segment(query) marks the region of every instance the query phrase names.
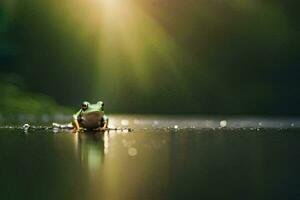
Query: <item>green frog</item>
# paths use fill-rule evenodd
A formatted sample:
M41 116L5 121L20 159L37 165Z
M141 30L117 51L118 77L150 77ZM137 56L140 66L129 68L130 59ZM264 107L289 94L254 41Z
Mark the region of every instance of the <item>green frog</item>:
M74 128L74 132L76 132L80 130L80 129L95 130L101 130L108 128L108 117L105 115L104 110L104 104L102 101L98 101L96 104L92 104L86 101L84 101L81 105L81 109L76 113L73 116L73 120L72 124Z

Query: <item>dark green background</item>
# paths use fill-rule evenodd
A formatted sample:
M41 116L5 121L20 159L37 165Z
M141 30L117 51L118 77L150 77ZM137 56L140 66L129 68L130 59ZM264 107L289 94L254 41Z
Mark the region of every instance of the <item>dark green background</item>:
M30 93L23 94L29 96L33 93L40 93L50 96L62 105L71 107L78 106L82 100L96 101L101 98L106 104L107 112L148 113L244 114L281 115L300 114L299 74L300 26L299 2L295 0L291 1L263 0L252 1L222 0L135 0L135 4L156 20L181 50L174 58L174 65L180 75L179 79L175 77L173 72L164 67L165 63L156 54L150 55L152 66L148 71L151 82L151 88L143 88L125 67L128 63L117 56L113 58L119 61L120 69L118 78L110 77L109 85L101 83L100 77L103 77L105 70L113 66L103 65L98 60L106 54L99 54L99 35L101 24L82 39L80 33L85 32L85 26L82 22L89 8L77 6L85 2L80 0L5 0L0 2L0 71L2 84L13 84ZM11 95L9 91L1 92L2 98ZM11 101L3 103L5 108Z

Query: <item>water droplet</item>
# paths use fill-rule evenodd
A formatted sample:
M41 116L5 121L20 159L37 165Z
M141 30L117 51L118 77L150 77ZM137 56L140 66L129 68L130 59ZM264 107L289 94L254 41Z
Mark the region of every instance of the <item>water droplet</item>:
M136 148L130 147L128 150L128 155L134 157L132 156L136 156L138 152Z
M129 125L129 121L124 119L122 121L121 119L121 124L124 126L128 126Z
M227 126L227 121L226 120L222 120L221 122L220 120L220 126L223 128Z
M24 124L23 127L25 129L27 129L31 126L28 124Z

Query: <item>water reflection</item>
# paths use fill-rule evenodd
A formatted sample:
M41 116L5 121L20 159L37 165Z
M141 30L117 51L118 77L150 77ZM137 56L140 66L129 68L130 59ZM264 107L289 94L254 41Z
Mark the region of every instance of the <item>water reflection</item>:
M299 131L265 130L253 131L222 129L197 131L193 130L179 130L171 129L167 131L163 129L139 130L132 133L114 132L102 134L73 134L66 132L55 134L47 132L29 132L25 135L18 130L0 130L0 155L1 167L0 173L4 184L0 185L1 199L44 199L86 199L90 200L97 199L216 199L242 199L246 196L252 199L286 199L287 195L291 199L297 199L295 195L299 195L299 168L300 136Z
M86 134L86 133L74 135L74 142L76 151L76 155L80 163L81 169L85 175L81 183L88 199L136 199L141 198L146 196L150 197L159 193L162 188L166 188L169 183L169 173L170 168L169 163L169 148L166 136L161 135L153 136L150 140L145 133L134 134L118 132L111 132L103 134Z
M81 163L87 170L87 182L83 185L88 186L87 190L90 199L143 199L146 197L149 199L182 199L187 196L190 200L199 197L212 195L213 187L217 186L222 193L219 197L225 196L230 197L226 191L233 189L225 183L229 180L234 180L237 184L241 178L245 180L235 186L240 191L246 188L255 192L252 196L259 197L263 194L260 189L262 185L261 181L267 181L264 177L266 162L263 157L270 153L267 149L263 148L266 141L272 140L273 146L278 138L265 136L266 137L253 136L249 133L244 133L243 137L237 136L232 131L228 132L221 130L213 135L209 132L200 134L194 134L194 132L176 131L171 132L156 134L152 131L142 132L136 132L133 134L126 134L117 132L101 135L92 135L84 134L78 136L78 140ZM279 177L283 176L275 171L272 175ZM236 193L237 197L243 193ZM281 147L285 148L285 144ZM167 194L171 196L163 196Z
M79 153L80 161L83 166L88 166L88 170L96 171L100 169L103 163L104 157L104 146L105 148L104 140L104 136L105 135L101 134L79 133L81 134L77 134L73 137L75 138L76 149Z
M74 143L76 154L77 160L80 165L80 173L83 174L81 181L79 184L81 187L81 195L79 196L84 196L84 199L97 199L102 197L102 193L103 189L101 186L103 183L103 167L105 159L105 138L108 135L101 134L81 133L74 135Z

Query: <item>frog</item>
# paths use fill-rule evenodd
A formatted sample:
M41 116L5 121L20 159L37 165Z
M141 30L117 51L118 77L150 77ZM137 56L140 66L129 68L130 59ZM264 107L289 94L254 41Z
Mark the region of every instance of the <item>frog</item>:
M82 129L91 130L104 130L108 128L108 124L109 120L107 116L104 112L104 103L101 101L96 102L98 103L92 104L88 101L84 101L81 105L81 107L79 111L74 114L73 115L73 119L72 123L73 127L73 132L76 132Z

